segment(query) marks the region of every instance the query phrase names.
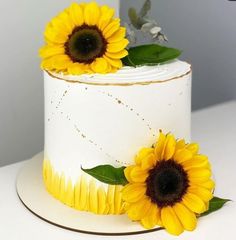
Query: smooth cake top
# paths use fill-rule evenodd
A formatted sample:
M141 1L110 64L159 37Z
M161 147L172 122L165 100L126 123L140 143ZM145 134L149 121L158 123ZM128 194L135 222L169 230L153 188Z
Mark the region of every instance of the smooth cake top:
M176 60L169 63L152 66L130 67L126 66L122 68L115 73L105 74L96 74L98 73L93 74L71 75L65 75L62 73L48 72L51 76L56 78L62 80L73 82L87 83L90 84L116 84L120 85L125 84L133 84L138 83L142 84L153 82L162 82L170 80L181 77L190 73L191 71L191 65L184 61Z

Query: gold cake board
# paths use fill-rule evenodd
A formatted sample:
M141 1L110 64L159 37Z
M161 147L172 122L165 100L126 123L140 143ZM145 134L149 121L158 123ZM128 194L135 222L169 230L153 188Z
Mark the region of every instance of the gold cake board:
M18 174L16 185L17 193L21 201L26 208L38 217L47 222L54 225L65 229L82 233L101 235L124 235L141 234L161 230L161 228L157 228L150 230L145 230L138 223L130 221L126 215L97 215L87 212L78 211L69 207L52 197L45 189L42 176L42 168L43 154L39 153L30 160L26 162L24 166Z

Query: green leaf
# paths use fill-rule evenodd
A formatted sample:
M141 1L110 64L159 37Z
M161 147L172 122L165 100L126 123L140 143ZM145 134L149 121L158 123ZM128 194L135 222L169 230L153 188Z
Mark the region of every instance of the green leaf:
M214 197L210 200L209 205L209 209L207 211L200 215L201 216L205 216L220 209L224 206L224 204L232 200L227 199L223 199L218 197Z
M92 176L101 182L113 185L126 185L128 182L126 178L125 179L124 171L125 167L116 168L110 165L100 165L90 169L85 169L81 168L83 171Z
M124 65L129 66L151 65L155 65L157 64L166 62L175 59L181 55L181 51L177 49L173 48L170 48L156 44L151 44L149 45L142 45L134 47L128 49L128 56L122 59Z
M138 18L136 10L134 8L130 8L128 11L128 15L132 25L136 28L139 29L140 27L138 23Z
M146 16L150 10L151 8L151 1L150 0L146 0L144 4L139 13L139 17L142 18Z

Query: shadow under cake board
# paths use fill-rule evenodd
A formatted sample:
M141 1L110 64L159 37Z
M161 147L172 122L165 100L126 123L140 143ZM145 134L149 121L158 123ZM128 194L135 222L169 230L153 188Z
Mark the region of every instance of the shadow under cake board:
M142 234L162 230L160 227L149 230L145 230L138 223L130 221L126 215L97 215L87 212L79 211L71 208L63 204L50 195L45 189L42 176L42 169L43 153L40 153L25 163L25 164L18 174L16 184L17 193L20 200L28 210L41 219L58 227L77 232L96 235L113 236L129 235ZM113 231L115 227L116 231Z

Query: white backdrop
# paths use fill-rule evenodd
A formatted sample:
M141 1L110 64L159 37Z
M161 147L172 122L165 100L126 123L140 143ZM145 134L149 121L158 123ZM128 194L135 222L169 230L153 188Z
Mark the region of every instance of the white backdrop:
M5 1L1 0L0 29L1 29L0 38L0 133L0 166L6 164L26 159L43 149L43 79L42 74L39 68L40 60L38 57L38 49L43 43L43 33L45 25L52 17L69 5L73 1L67 0L17 0ZM118 9L118 0L96 0L97 2L106 3Z

